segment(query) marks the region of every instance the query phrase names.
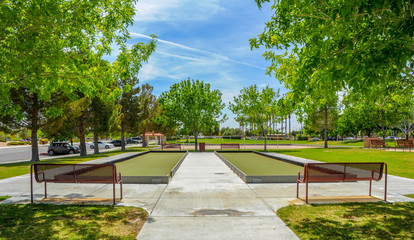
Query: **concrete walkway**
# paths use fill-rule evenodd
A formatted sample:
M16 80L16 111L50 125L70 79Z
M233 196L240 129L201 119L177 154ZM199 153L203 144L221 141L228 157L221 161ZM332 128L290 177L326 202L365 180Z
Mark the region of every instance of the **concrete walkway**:
M124 184L124 199L116 205L141 207L149 213L149 218L137 238L142 240L153 239L260 239L297 239L294 233L276 216L275 211L280 208L292 204L300 204L304 202L296 198L296 183L246 184L219 159L214 154L215 153L189 153L170 184ZM57 184L49 183L48 188L48 198L112 198L112 184ZM311 197L350 196L366 196L368 192L368 182L348 182L346 183L313 183L309 185L309 193ZM0 180L0 196L13 196L0 204L15 203L28 203L30 199L30 178L28 174L11 178ZM394 202L401 201L414 201L413 199L402 195L414 193L414 180L388 175L388 201ZM137 153L126 153L110 157L94 160L87 163L103 163L130 156ZM373 183L373 195L379 198L383 198L384 188L383 181ZM43 198L44 184L34 184L36 202L45 202ZM311 160L273 153L268 153L275 156L301 162L310 162ZM300 197L305 197L303 184L300 190ZM117 186L117 196L119 196L119 186Z
M247 239L298 239L294 233L277 217L273 209L266 204L257 194L228 168L221 160L211 153L189 153L172 181L165 190L156 206L150 214L150 217L139 234L138 239L144 240L169 239Z

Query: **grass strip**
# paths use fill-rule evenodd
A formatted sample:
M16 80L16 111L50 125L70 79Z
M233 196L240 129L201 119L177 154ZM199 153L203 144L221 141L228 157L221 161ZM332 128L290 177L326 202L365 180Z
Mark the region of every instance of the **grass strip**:
M12 239L17 240L22 239L131 239L135 239L146 220L148 215L143 209L131 207L93 206L77 205L62 205L40 204L33 205L11 204L0 204L0 239Z
M414 198L414 194L406 194L408 195L404 195L407 197Z
M6 200L7 199L11 197L9 196L0 196L0 202Z
M210 138L204 139L198 139L198 143L203 142L209 144L233 143L246 144L246 145L251 144L264 144L264 140L240 139L230 139ZM323 145L325 141L305 141L283 140L267 140L267 144L296 144L319 145ZM328 141L328 146L331 145L348 146L363 147L363 141L357 141L354 140L350 141ZM167 141L167 143L194 144L196 140L190 139L189 141L185 140L179 140ZM390 146L394 146L393 143L389 143Z
M181 152L173 153L165 153L161 152L159 153L155 152L151 152L125 161L117 163L117 169L121 172L123 176L164 176L169 175L170 172L177 163L183 156L185 153Z
M93 160L101 158L108 157L129 152L139 152L146 151L150 148L132 147L128 148L123 152L119 149L105 152L97 154L92 154L85 156L75 156L62 158L58 158L41 160L40 163L50 163L71 164L75 164ZM0 164L0 179L3 179L30 173L30 165L33 163L29 161L27 162L23 162L7 164Z
M396 203L392 204L384 203L357 203L337 204L315 205L292 205L278 210L277 215L302 239L412 239L414 235L414 202L408 203Z
M268 150L270 151L293 156L325 162L384 162L388 164L388 173L394 175L414 179L414 152L409 152L387 151L371 149L351 149L347 148L329 149L295 149L273 150Z
M268 157L263 156L258 154L252 153L235 152L231 153L220 152L219 154L234 165L243 172L247 175L293 175L297 176L299 171L303 171L303 167L291 164Z

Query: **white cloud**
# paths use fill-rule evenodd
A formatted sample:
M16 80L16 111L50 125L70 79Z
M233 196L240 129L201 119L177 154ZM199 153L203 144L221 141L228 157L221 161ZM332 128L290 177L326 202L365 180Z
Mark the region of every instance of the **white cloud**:
M140 0L136 5L135 9L136 9L135 21L201 21L209 19L217 13L225 9L219 5L219 0L155 0Z
M253 64L245 62L232 59L226 56L221 55L213 52L206 51L194 48L180 44L173 42L157 38L158 42L170 45L179 48L191 51L191 52L195 52L209 55L210 58L213 58L226 61L244 65L260 69L265 70L266 68ZM151 37L143 34L133 32L129 32L132 37L151 39Z

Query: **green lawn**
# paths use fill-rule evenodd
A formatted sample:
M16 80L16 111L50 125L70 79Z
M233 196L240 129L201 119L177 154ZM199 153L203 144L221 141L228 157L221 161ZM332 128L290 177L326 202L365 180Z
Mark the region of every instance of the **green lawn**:
M121 154L127 152L136 152L145 151L150 148L132 147L131 148L127 148L125 152L121 152L119 149L98 154L95 155L93 154L83 157L78 156L74 157L56 158L58 159L41 160L41 163L60 163L75 164L84 162L100 158L109 157L115 155ZM0 179L4 179L7 178L26 174L30 173L30 168L31 162L19 162L21 163L3 164L0 165Z
M277 211L278 216L298 235L300 239L413 239L414 235L414 202L407 203L396 203L392 204L384 203L358 203L336 204L312 205L292 205L282 208Z
M11 197L9 196L0 196L0 202L9 198Z
M116 164L117 168L122 174L124 176L167 176L177 163L183 156L185 153L181 152L173 153L151 152L146 154L145 154Z
M252 153L242 153L244 152L236 153L228 153L220 152L219 154L230 162L240 170L247 175L297 175L299 171L303 171L303 167L291 164L271 158L263 156L258 154Z
M414 198L414 194L407 194L409 195L404 195L411 198Z
M246 139L247 140L240 139L221 139L212 138L208 139L198 139L198 142L204 142L208 144L234 143L245 144L264 144L264 140L256 140ZM318 145L322 145L325 143L322 141L302 141L280 140L269 140L268 139L267 144L305 144ZM355 142L357 141L328 141L328 147L329 145L352 146L359 147L363 147L363 142L361 141ZM176 143L187 144L187 140L178 140L174 141L167 141L167 143ZM190 139L188 144L193 144L195 143L195 139ZM391 142L390 146L394 146Z
M16 204L0 204L0 239L14 239L12 240L38 239L135 239L146 220L148 215L143 209L130 207L68 205L35 204L30 205Z
M324 162L386 162L388 166L388 173L393 175L410 178L414 179L414 152L399 152L368 149L351 149L347 148L333 149L318 149L302 149L270 150L270 151L293 156L302 157L302 158L316 160Z

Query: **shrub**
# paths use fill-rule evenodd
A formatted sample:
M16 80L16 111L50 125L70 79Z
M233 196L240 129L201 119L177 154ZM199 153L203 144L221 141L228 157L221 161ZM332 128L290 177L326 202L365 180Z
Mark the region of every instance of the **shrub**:
M306 136L299 135L298 137L297 135L297 140L302 141L307 141L308 139L308 137Z
M8 146L15 145L30 145L30 142L19 142L15 141L17 142L11 142L7 143Z
M223 139L240 139L243 137L241 136L222 136Z
M0 142L6 142L6 140L4 139L0 139Z

